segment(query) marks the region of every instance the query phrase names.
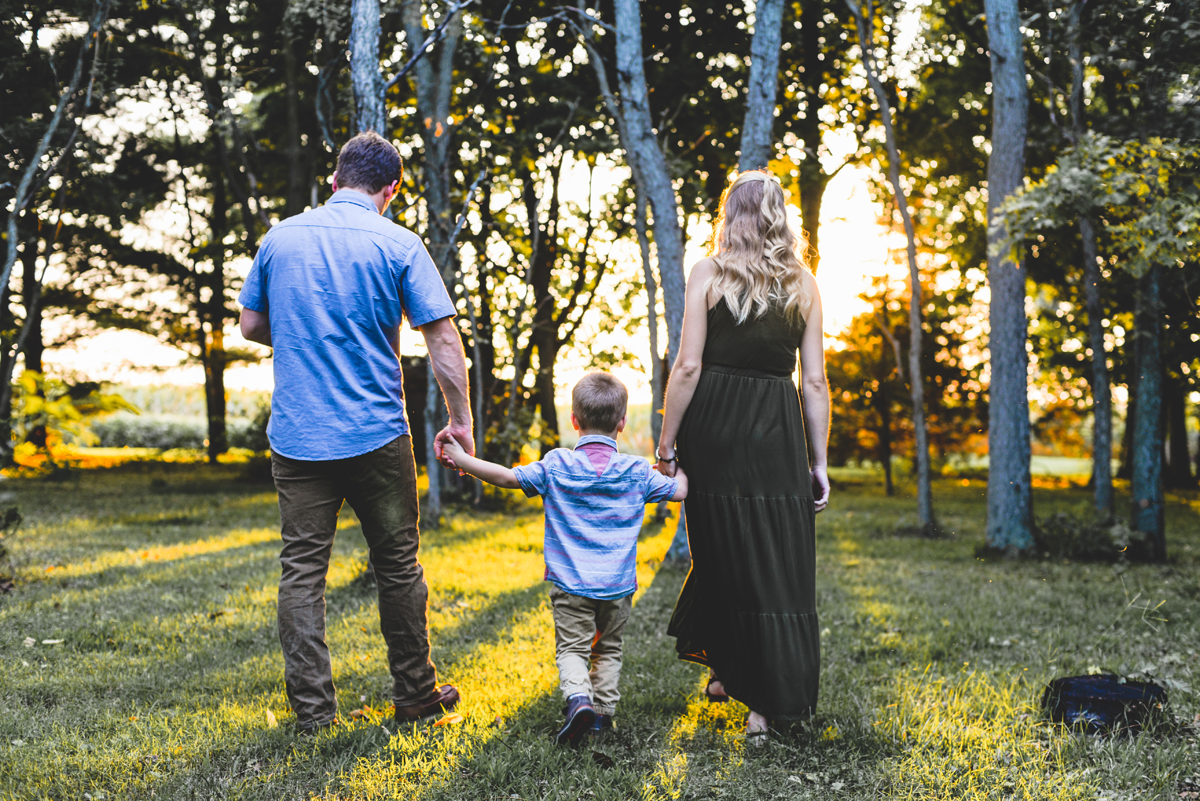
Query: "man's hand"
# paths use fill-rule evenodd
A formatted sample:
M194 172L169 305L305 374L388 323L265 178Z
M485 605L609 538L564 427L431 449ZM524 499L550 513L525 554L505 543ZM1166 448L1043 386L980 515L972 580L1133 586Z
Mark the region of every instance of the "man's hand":
M452 423L443 429L435 436L434 445L435 456L443 466L454 469L458 468L446 456L446 447L454 442L469 455L475 455L475 445L473 439L472 425L456 425Z

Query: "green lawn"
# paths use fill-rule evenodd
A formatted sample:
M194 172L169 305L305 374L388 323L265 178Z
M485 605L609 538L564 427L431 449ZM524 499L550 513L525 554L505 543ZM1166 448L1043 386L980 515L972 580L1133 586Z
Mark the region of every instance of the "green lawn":
M935 487L940 519L953 537L931 542L892 536L897 520L911 512L911 499L886 499L874 485L843 481L818 524L818 594L823 646L822 700L816 718L754 749L739 739L745 707L704 703L702 668L678 662L664 628L683 574L658 567L675 525L646 527L640 552L642 587L629 634L618 729L609 740L572 752L549 742L560 716L547 589L542 580L539 507L515 498L497 512L459 512L445 529L426 533L422 555L430 583L433 654L442 676L464 691L463 724L396 729L388 715L389 684L371 587L357 577L366 551L356 521L347 513L329 581L329 633L345 725L312 739L295 738L284 695L275 624L277 509L270 487L240 479L241 467L146 464L84 472L62 483L8 480L0 489L15 493L26 523L7 543L17 586L0 603L0 798L97 799L766 799L771 798L1182 799L1200 788L1200 700L1190 686L1200 680L1200 497L1172 497L1168 518L1172 562L1165 566L979 561L985 489L981 482L942 482ZM1046 679L1091 668L1154 676L1171 687L1170 720L1137 737L1097 738L1073 734L1043 722L1035 705ZM1083 490L1037 490L1038 514L1087 503Z

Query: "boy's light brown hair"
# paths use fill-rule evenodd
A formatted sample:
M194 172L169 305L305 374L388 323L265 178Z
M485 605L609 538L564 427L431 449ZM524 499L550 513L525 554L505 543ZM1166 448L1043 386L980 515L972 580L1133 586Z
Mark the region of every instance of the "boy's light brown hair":
M580 428L584 430L607 432L615 432L626 413L628 398L627 387L618 379L607 372L592 372L580 379L574 387L572 393L572 411Z

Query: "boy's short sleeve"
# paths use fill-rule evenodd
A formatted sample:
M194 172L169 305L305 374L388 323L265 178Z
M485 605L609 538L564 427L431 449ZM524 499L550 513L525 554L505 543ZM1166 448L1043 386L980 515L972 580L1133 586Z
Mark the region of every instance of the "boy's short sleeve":
M513 473L527 497L544 495L548 488L548 480L547 471L544 464L540 461L526 465L513 467Z
M238 301L244 308L260 313L268 313L269 307L266 285L267 273L265 263L269 249L269 236L263 242L255 257L251 269L244 282Z
M664 475L647 466L647 476L644 490L646 503L653 503L670 500L674 495L677 489L678 483L676 479Z

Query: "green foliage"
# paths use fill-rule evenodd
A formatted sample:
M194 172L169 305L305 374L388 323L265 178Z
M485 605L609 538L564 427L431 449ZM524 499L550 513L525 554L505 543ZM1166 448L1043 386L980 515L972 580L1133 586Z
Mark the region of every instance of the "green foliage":
M1007 239L995 244L998 252L1011 247L1015 260L1021 243L1034 239L1039 233L1062 227L1083 215L1094 216L1102 221L1110 236L1113 251L1119 255L1116 263L1139 277L1156 265L1176 266L1200 257L1200 145L1161 139L1118 141L1104 135L1089 134L1075 147L1065 152L1044 178L1015 194L1001 207L1001 217L993 223L1001 230L1007 229Z
M13 402L12 430L15 441L30 451L45 450L49 452L67 437L86 445L97 441L90 429L90 423L97 415L122 410L137 414L138 410L117 394L100 392L100 384L88 382L73 385L59 379L47 377L33 371L25 371L19 379Z

